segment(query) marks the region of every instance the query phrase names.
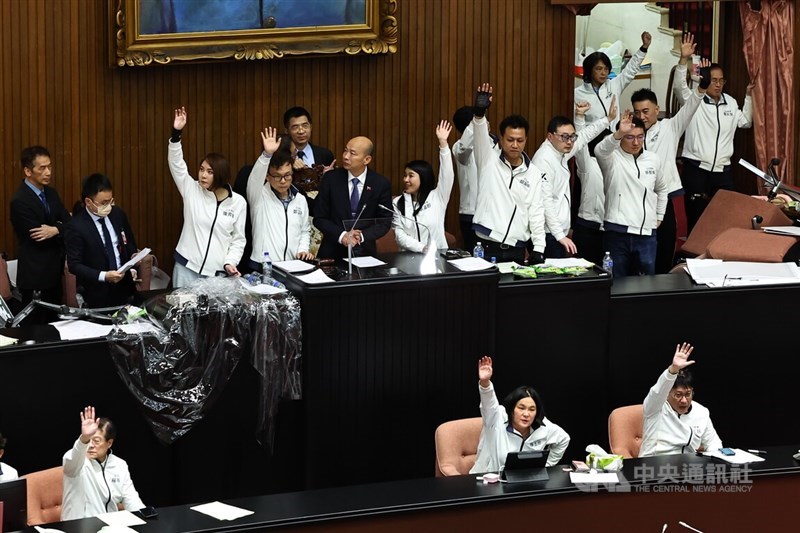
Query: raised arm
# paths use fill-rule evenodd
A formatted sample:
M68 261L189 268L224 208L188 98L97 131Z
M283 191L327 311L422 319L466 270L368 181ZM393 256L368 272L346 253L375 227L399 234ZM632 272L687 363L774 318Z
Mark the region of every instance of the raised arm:
M752 84L746 88L746 94L742 110L737 112L738 114L737 126L740 128L750 128L752 125L752 112L753 108L751 92L752 90Z
M616 119L618 111L616 100L616 95L613 95L607 117L604 117L591 123L587 126L585 123L585 115L591 107L591 104L587 102L578 102L575 106L575 112L576 130L578 137L574 143L572 149L567 155L567 160L573 157L585 147L596 137L606 129L608 129L610 124ZM584 125L579 130L577 126L579 120Z
M476 163L479 170L492 158L496 156L492 150L488 127L488 122L486 121L485 114L493 99L493 88L489 83L484 83L477 88L475 102L475 117L472 122L473 128L473 146Z
M69 477L75 477L79 475L85 461L88 448L92 438L99 428L99 419L96 417L95 408L91 406L87 406L80 414L81 422L81 432L72 449L65 454L63 461L64 474Z
M615 91L618 95L630 84L641 69L641 65L646 55L652 40L651 34L645 30L641 35L642 43L641 47L632 55L626 66L618 76L609 82L615 86Z
M455 173L452 158L452 154L448 142L448 138L452 130L452 125L446 120L442 120L437 126L435 131L439 146L439 166L438 183L434 193L439 197L443 207L446 209L450 196L455 178Z
M247 182L247 200L252 208L260 204L264 185L271 157L280 145L280 139L278 138L276 128L267 127L260 134L262 141L263 150L254 164Z
M645 418L652 417L659 413L670 392L679 372L696 362L688 359L693 351L693 346L685 342L676 346L676 350L673 356L672 362L665 372L662 373L656 383L650 390L643 403Z
M188 169L183 156L181 141L182 131L187 122L187 113L184 107L175 109L173 122L172 133L169 141L168 150L168 164L173 179L182 197L186 187L190 185L193 180L189 174Z

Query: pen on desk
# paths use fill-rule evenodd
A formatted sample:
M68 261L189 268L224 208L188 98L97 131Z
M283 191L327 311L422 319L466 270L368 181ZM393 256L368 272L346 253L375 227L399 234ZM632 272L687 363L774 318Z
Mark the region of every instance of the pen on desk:
M763 450L752 449L748 449L747 452L754 454L766 454L767 452Z
M689 529L698 533L702 533L701 531L693 527L682 521L677 522L683 527Z

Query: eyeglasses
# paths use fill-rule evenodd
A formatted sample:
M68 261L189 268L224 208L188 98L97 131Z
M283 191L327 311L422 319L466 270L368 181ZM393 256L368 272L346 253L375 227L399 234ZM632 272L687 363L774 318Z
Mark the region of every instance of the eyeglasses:
M278 175L268 174L270 178L271 178L277 181L289 181L292 179L293 173L287 173L289 174L282 175Z
M711 78L710 81L711 84L719 85L721 86L725 85L725 84L727 80L724 78Z
M626 135L623 137L626 141L631 142L635 140L641 142L645 139L645 135L643 134L639 134L641 135Z
M690 400L692 399L694 393L690 390L691 391L679 392L675 392L671 393L671 395L674 399L679 401L685 398L685 399Z
M578 135L576 134L572 134L562 133L564 134L553 133L554 136L564 142L574 142L578 139Z
M92 204L99 208L101 207L114 206L115 204L115 200L113 197L109 200L101 203L98 203L94 202L90 197L89 199Z

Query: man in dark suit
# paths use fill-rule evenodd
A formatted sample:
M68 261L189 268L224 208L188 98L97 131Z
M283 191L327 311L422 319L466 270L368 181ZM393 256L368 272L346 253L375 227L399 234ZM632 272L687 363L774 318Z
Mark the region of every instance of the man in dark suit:
M318 254L320 258L340 258L347 257L347 245L353 246L353 253L356 257L376 254L375 241L388 232L392 219L391 188L389 180L368 168L374 148L372 141L365 137L355 137L348 142L342 157L343 168L334 169L325 174L315 203L314 224L324 235ZM381 219L373 223L359 223L357 228L346 231L343 222L356 220L360 216L360 220Z
M124 212L114 205L112 184L108 178L101 174L93 174L84 179L82 189L82 204L76 208L73 218L65 227L65 240L69 270L76 276L79 291L83 296L87 307L94 308L122 305L130 302L136 293L135 284L131 271L122 272L118 269L137 252L133 231Z
M334 161L334 157L332 152L326 148L311 144L312 122L311 115L305 108L297 106L289 109L284 113L283 119L285 128L292 140L295 151L291 154L295 157L294 168L299 169L321 165L329 168Z
M70 215L64 207L57 191L50 186L52 171L51 157L47 149L41 146L33 146L24 149L21 154L21 164L25 178L11 200L11 221L19 243L17 279L17 285L21 292L23 306L33 299L34 291L39 291L41 300L59 305L62 300L62 280L64 264L64 249L61 232L63 224L69 221ZM37 309L25 320L28 324L49 322L57 319L56 313L43 309Z

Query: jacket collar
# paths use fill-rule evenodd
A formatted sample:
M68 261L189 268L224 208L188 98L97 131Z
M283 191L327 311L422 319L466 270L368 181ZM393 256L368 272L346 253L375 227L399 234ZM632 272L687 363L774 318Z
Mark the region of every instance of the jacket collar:
M713 99L706 95L703 96L703 101L705 104L716 105L727 105L727 102L725 97L725 93L720 94L720 99L719 103L716 103Z

